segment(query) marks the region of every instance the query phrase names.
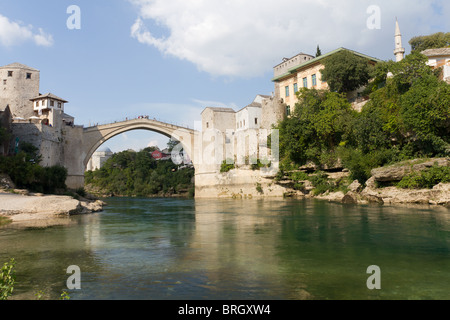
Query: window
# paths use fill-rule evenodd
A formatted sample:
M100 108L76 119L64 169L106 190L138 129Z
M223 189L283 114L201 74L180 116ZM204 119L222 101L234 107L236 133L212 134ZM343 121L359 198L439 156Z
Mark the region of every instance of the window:
M52 99L50 102L50 106L53 107L54 107L54 102Z
M303 87L307 88L308 86L308 82L306 77L304 78L303 79Z
M12 77L13 75L13 71L8 71L8 77Z
M290 106L286 106L286 115L289 116L290 116L290 112L291 114L290 110Z
M206 122L206 128L209 128L209 122Z
M62 103L60 102L58 102L58 108L61 108L62 107Z
M255 125L259 124L258 123L258 118L255 118Z
M6 85L7 84L7 80L3 80L3 84Z
M26 79L31 79L32 75L31 73L27 73L26 75Z
M317 85L317 81L316 74L315 74L313 75L312 76L312 86L316 86Z
M285 89L285 96L288 97L289 97L289 86L286 86Z
M296 83L294 83L294 93L298 92L298 84Z
M243 120L243 125L245 128L245 120Z

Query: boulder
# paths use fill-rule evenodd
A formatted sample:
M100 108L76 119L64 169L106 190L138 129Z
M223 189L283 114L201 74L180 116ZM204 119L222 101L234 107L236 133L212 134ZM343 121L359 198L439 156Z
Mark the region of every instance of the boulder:
M390 166L373 169L371 172L371 174L375 181L384 182L395 181L399 181L405 176L414 171L421 171L429 168L434 165L443 166L450 166L450 160L446 158L436 158L426 161L421 160L423 159L417 159L405 162L404 165L397 164Z
M15 189L16 187L14 183L9 176L10 175L4 174L0 174L0 189Z
M341 202L345 204L357 204L358 202L358 198L357 194L351 191L350 191L342 198Z
M354 180L348 187L348 190L352 192L358 192L362 191L363 187L359 182L358 180Z

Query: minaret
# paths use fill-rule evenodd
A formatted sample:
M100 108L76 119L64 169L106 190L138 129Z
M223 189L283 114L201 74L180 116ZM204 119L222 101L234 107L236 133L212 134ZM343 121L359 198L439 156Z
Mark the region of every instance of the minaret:
M398 62L404 59L405 48L402 47L402 38L398 22L397 18L396 21L395 40L395 47L394 54L396 57L396 61Z

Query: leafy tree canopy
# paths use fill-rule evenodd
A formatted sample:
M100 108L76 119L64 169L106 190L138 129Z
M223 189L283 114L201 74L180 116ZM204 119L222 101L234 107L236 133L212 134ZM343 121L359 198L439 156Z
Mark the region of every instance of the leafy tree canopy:
M427 49L450 47L450 32L445 33L443 32L439 32L430 35L424 36L417 36L412 38L409 42L412 52L421 52Z
M344 50L336 53L324 59L323 64L325 68L321 70L323 80L327 82L331 91L341 93L347 93L357 89L367 84L371 78L371 71L372 67L369 64L367 59L358 56L347 50Z

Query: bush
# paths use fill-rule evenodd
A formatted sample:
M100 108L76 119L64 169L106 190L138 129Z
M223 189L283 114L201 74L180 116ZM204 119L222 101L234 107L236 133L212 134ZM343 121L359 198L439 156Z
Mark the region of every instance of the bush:
M14 289L15 279L15 270L14 272L15 260L11 258L10 262L6 262L3 266L0 273L0 300L6 300L11 296Z
M223 173L228 172L233 169L235 168L235 164L234 164L233 160L229 159L222 161L220 172Z
M440 183L446 183L450 182L450 167L444 167L436 165L430 168L430 169L418 172L414 172L404 177L401 181L397 183L397 187L407 189L418 189L425 188L430 189L434 186Z

